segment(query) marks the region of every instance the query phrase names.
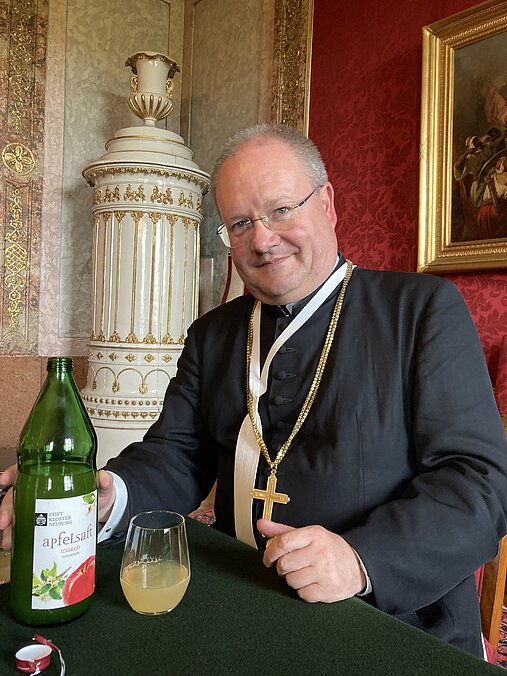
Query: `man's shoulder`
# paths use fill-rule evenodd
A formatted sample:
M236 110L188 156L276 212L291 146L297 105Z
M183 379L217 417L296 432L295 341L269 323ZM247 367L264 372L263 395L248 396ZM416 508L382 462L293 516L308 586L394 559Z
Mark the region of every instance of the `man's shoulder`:
M246 293L212 309L198 318L194 323L197 330L201 329L208 330L214 327L223 328L231 324L235 326L241 323L243 319L249 317L256 298Z
M447 279L428 274L407 272L373 270L362 268L356 268L352 277L350 287L349 303L360 310L365 307L374 307L383 312L391 312L404 313L409 310L418 314L429 309L434 312L435 308L453 308L460 313L466 306L463 296L454 283Z
M429 274L411 272L380 270L357 267L354 272L353 278L357 287L363 287L372 291L404 293L414 294L424 296L431 295L438 291L446 291L459 293L454 283L449 280Z

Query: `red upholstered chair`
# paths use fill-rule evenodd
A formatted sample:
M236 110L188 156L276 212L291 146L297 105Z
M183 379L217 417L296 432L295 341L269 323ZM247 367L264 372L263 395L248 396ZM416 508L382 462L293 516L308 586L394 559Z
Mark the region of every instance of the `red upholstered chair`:
M489 662L496 662L503 606L506 589L507 557L507 535L500 542L497 556L476 572L476 579L480 602L482 631L486 644L486 649ZM501 344L495 386L495 398L504 426L507 437L507 335L503 335Z
M500 542L498 553L494 559L483 566L476 573L476 580L480 601L481 621L488 662L495 664L499 656L497 652L505 591L507 570L507 535Z
M199 507L188 515L190 517L207 524L207 525L211 525L215 521L214 510L214 504L216 489L216 481L215 483L206 499L203 501Z

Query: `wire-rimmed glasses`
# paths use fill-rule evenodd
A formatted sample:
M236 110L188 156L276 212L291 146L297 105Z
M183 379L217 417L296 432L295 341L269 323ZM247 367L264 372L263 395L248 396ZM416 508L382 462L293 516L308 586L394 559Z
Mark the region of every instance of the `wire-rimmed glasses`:
M247 218L236 221L224 222L217 228L217 233L228 248L235 248L246 244L253 238L253 224L257 221L262 221L265 227L274 232L286 231L293 227L299 209L304 206L313 195L324 184L320 184L313 189L311 193L299 202L293 205L282 205L274 209L267 215L252 219Z

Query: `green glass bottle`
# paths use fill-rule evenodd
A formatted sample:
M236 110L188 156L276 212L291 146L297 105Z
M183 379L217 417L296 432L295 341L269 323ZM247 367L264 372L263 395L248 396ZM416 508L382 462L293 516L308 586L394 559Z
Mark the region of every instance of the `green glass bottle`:
M72 376L73 360L67 357L55 357L48 360L47 377L21 434L18 452L18 477L14 487L14 518L10 593L12 611L17 620L28 625L39 626L64 622L82 614L90 605L95 585L95 564L97 525L96 435Z

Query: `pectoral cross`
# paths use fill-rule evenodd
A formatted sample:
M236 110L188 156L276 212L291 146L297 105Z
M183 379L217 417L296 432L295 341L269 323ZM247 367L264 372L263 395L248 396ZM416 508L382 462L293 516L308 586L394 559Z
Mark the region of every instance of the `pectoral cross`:
M270 520L272 515L273 503L286 504L291 500L287 494L276 492L277 477L275 472L272 472L268 478L266 491L255 487L251 492L252 498L262 500L264 501L264 505L262 518Z

